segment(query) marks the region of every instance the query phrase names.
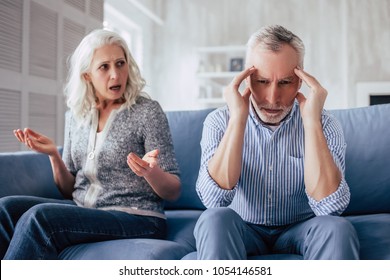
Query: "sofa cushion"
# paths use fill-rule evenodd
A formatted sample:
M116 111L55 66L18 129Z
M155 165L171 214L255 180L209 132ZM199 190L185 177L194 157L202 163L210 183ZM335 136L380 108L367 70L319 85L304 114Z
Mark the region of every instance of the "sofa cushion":
M390 131L389 127L390 117L390 104L385 104L359 108L347 109L330 111L340 122L343 128L344 133L347 145L346 156L346 169L345 173L346 179L351 191L351 200L349 205L344 213L345 215L379 213L390 213Z
M91 243L85 243L78 245L71 246L62 251L59 256L60 259L73 260L143 260L176 260L181 258L189 252L186 249L178 243L172 241L155 239L123 239L119 240L115 240Z
M346 217L353 225L357 232L360 244L360 259L367 260L390 260L390 214L375 214L354 216L350 216Z
M177 242L184 246L189 252L194 251L196 247L195 240L193 233L194 228L197 221L203 210L166 210L165 213L167 217L167 222L168 228L167 239L173 241Z
M213 109L203 109L205 110L187 111L178 111L166 112L167 117L171 131L176 157L179 165L182 191L180 198L174 202L167 202L165 208L168 209L203 209L205 208L198 196L195 189L196 182L200 165L200 156L201 154L200 143L203 127L203 123L205 118Z

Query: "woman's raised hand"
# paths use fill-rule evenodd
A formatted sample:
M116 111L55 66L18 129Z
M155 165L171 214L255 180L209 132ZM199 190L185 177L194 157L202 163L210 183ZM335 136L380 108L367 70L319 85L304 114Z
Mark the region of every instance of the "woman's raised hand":
M57 152L57 148L55 144L51 139L44 135L38 133L28 128L23 129L25 130L17 129L13 131L15 136L20 142L25 144L26 146L35 151L49 155L53 155Z

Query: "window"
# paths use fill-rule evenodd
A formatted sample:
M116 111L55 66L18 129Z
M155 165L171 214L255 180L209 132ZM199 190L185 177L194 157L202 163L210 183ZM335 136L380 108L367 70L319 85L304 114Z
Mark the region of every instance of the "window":
M12 133L13 129L19 128L30 127L52 138L58 146L63 144L64 115L66 109L62 91L67 72L67 58L73 51L86 33L93 29L102 27L104 13L103 0L72 0L52 1L30 0L0 0L0 62L0 152L9 152L27 149L24 145L19 144Z

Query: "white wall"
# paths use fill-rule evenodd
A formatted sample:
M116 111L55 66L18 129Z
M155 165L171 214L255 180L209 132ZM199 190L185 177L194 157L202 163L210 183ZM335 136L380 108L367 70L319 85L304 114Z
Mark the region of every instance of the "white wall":
M196 109L204 106L197 102L198 84L196 73L198 66L196 49L203 46L236 45L245 44L249 35L263 25L280 24L295 32L305 43L307 50L305 64L306 70L317 78L329 92L326 108L331 109L352 107L356 106L356 83L364 81L390 81L390 0L382 0L240 0L152 0L143 2L165 22L162 26L156 24L144 17L142 21L150 23L145 28L145 34L154 33L148 48L144 50L144 69L149 86L148 91L152 97L158 100L165 110Z
M199 109L206 105L198 102L198 81L196 74L198 67L197 47L245 44L249 35L263 25L280 23L298 35L305 41L307 51L305 69L315 76L328 90L329 94L326 104L327 109L356 107L357 82L390 81L390 0L198 0L105 0L109 4L117 8L121 15L138 26L142 45L137 55L143 75L147 82L145 90L167 110ZM32 126L54 138L60 146L63 139L63 119L64 107L62 95L63 80L66 75L65 58L77 44L83 33L100 26L102 22L102 15L99 11L103 0L0 0L0 39L3 44L11 37L12 47L5 50L2 44L0 51L0 152L22 148L15 141L11 132L13 128ZM159 23L133 5L133 1L140 3L164 23ZM42 30L41 24L48 33L55 26L54 36L33 34L31 29ZM50 13L46 16L32 15L31 6L37 11L42 7ZM10 12L9 5L14 6L14 11ZM123 30L129 28L124 23ZM47 20L54 25L49 27Z

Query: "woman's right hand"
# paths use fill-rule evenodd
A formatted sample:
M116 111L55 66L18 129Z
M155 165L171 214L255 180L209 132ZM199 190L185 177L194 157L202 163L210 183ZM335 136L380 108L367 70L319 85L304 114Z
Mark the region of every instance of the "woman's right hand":
M25 130L18 129L13 131L16 138L22 143L23 143L31 149L37 152L43 153L48 155L51 156L58 152L55 144L51 139L44 135L38 133L28 128L23 129Z

